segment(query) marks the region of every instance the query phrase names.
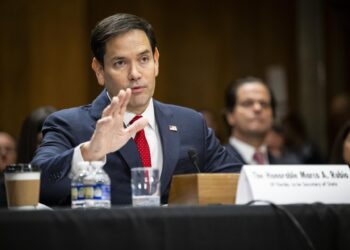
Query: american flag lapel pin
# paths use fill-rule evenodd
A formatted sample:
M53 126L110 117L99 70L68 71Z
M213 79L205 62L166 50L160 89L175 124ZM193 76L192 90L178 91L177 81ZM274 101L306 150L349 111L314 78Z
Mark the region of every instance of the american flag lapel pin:
M169 125L169 130L172 131L177 132L177 127L174 125Z

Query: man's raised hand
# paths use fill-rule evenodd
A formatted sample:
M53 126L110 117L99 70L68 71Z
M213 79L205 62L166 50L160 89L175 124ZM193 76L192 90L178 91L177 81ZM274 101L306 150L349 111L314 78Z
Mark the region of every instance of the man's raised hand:
M147 119L143 117L134 122L133 124L125 128L123 121L124 115L131 96L131 91L129 88L125 91L120 89L118 96L114 97L109 105L103 110L101 118L97 121L95 130L90 140L81 146L81 152L85 161L94 161L103 159L104 156L109 153L118 150L127 143L127 142L135 133L144 128L148 124Z

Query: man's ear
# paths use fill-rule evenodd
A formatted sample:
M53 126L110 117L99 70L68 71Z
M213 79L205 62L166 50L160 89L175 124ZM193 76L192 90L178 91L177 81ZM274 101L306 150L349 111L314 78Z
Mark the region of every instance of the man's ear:
M98 60L94 57L92 60L91 66L94 71L96 75L97 80L99 84L99 85L104 86L105 83L104 78L104 71L103 67Z
M231 127L235 125L235 120L234 111L232 111L230 112L226 111L226 120L227 122Z
M159 59L160 55L158 50L156 46L154 53L153 58L154 56L155 71L155 76L158 76L159 72Z

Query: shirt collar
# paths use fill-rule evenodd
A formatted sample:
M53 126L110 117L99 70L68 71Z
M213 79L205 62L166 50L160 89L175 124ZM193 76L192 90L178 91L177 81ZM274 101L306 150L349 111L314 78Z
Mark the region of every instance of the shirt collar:
M254 163L253 156L256 150L255 147L251 146L251 145L244 142L234 137L230 137L229 142L232 146L234 146L243 158L248 164ZM263 145L259 147L258 150L263 153L265 159L267 159L267 149L266 145Z
M153 98L151 98L147 107L145 111L141 114L138 115L140 115L148 120L148 125L153 129L155 129L155 118L154 111ZM137 114L136 114L126 111L124 117L124 124L129 124L129 123Z
M137 115L140 115L144 117L148 120L148 125L153 129L157 128L156 127L155 119L154 110L153 98L151 98L147 107L145 111L141 114L135 114L127 111L125 112L123 120L124 124L128 125L133 118ZM107 90L106 92L107 96L111 102L111 98Z

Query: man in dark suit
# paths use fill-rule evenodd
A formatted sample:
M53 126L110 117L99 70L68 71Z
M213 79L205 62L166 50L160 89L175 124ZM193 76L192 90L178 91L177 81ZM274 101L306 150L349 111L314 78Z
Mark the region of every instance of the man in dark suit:
M226 91L226 119L231 129L229 141L225 146L230 153L238 158L245 164L299 164L297 158L291 155L284 155L279 158L274 158L269 151L265 142L266 137L272 126L276 103L272 91L261 79L253 77L248 77L239 79L231 84Z
M43 141L34 158L32 163L41 167L42 171L41 182L41 202L50 205L70 205L70 182L69 175L74 175L78 163L84 161L101 161L105 163L104 168L111 180L111 198L112 204L131 204L130 169L141 166L159 168L161 172L161 201L166 204L171 180L174 174L190 173L197 172L188 155L189 150L198 154L198 164L201 172L236 172L240 170L241 162L228 154L225 148L221 146L212 131L208 129L202 115L192 110L177 106L160 103L152 98L155 88L155 80L158 74L159 62L159 53L152 27L144 20L136 16L128 14L117 14L100 21L91 33L91 46L93 54L92 67L95 73L99 84L106 88L90 105L59 111L50 116L45 123L43 129ZM138 141L142 136L143 146L139 146Z

